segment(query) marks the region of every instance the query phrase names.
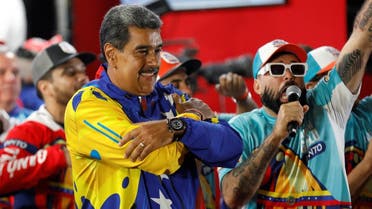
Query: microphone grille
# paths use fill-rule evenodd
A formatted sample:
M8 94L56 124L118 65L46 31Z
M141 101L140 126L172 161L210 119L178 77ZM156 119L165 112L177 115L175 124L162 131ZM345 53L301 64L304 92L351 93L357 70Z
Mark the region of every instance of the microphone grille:
M299 98L301 95L301 90L298 86L294 85L289 86L286 90L286 95L288 96L294 94L296 94Z

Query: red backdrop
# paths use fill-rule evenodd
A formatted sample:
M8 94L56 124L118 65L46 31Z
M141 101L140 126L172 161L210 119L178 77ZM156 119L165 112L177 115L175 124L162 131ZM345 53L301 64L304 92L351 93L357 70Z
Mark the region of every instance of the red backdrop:
M161 17L164 23L162 30L162 35L165 43L183 40L191 40L199 50L197 57L206 65L212 62L220 62L232 57L236 57L242 54L249 54L253 56L258 47L273 39L281 38L290 42L304 44L314 47L329 45L341 49L347 38L346 19L346 0L315 0L311 1L295 0L288 0L287 4L279 6L252 7L240 8L193 11L169 12ZM104 14L111 6L118 4L118 0L107 0L103 1L97 0L74 0L73 37L74 43L79 50L87 50L99 53L98 31ZM219 96L215 91L213 86L200 77L198 81L200 89L194 96L203 99L215 110L219 112L235 112L235 107L230 99ZM366 74L361 96L371 94L372 76ZM179 55L184 44L166 45L164 49ZM98 63L89 67L91 79L92 79ZM253 80L247 78L247 85L251 88ZM257 95L253 94L257 102Z

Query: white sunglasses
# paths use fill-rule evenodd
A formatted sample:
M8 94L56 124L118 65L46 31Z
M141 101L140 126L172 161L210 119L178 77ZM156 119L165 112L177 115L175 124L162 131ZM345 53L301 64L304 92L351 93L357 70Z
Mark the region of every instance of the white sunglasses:
M280 77L284 76L286 69L289 69L293 76L298 77L304 77L307 71L308 65L307 67L307 63L293 63L289 64L279 63L268 63L260 69L257 75L264 75L268 72L271 74L269 75L276 77Z

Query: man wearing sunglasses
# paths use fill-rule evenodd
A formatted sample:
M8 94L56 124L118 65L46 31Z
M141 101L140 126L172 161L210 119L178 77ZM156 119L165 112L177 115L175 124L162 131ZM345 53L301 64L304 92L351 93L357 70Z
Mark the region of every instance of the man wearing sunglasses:
M293 76L298 77L304 77L305 74L307 69L307 63L292 63L288 64L280 63L267 63L264 67L263 69L258 72L258 75L264 75L268 73L272 76L275 77L283 77L285 74L287 69L290 71Z
M304 81L307 54L302 48L282 40L274 40L259 48L253 63L254 91L260 95L263 107L250 112L236 116L229 123L240 135L243 140L244 148L239 164L233 169L220 169L220 174L224 204L230 208L239 208L245 205L246 208L305 208L309 206L319 208L351 208L351 201L346 172L344 168L344 130L354 102L358 96L367 61L371 53L372 45L370 38L372 33L368 28L372 25L371 11L368 7L372 4L372 0L367 0L355 20L353 33L343 48L337 61L334 70L313 89L306 92ZM303 91L298 101L290 102L285 90L290 86L297 86ZM298 124L296 135L291 135L287 127L294 122ZM279 66L270 63L282 63L286 65L284 73ZM292 63L302 64L303 68Z

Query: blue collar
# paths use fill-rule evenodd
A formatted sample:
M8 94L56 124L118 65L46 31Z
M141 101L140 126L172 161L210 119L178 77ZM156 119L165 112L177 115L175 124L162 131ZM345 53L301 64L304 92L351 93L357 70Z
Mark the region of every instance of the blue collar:
M171 85L163 86L160 82L156 82L153 93L152 91L148 96L144 96L140 99L145 99L147 107L145 111L142 110L140 101L139 96L133 95L121 89L113 84L110 79L105 70L103 70L101 75L99 79L94 80L85 85L88 86L94 86L100 89L111 98L121 104L122 109L132 122L141 122L161 119L166 118L166 113L172 112L173 115L176 115L176 110L174 105L173 100L169 101L169 94L176 93L183 96L183 93ZM108 67L105 65L101 65L106 69Z

